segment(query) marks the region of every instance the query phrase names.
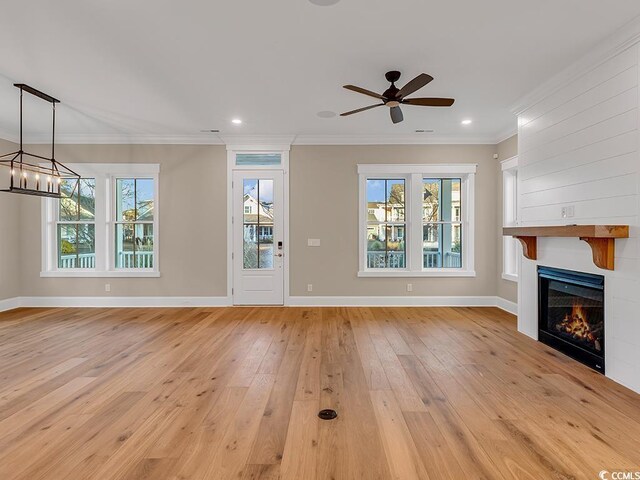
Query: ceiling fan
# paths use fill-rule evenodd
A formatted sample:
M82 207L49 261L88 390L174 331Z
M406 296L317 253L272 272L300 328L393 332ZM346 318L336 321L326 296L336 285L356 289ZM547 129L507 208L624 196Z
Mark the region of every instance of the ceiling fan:
M347 116L381 106L386 106L390 107L390 114L393 124L403 122L403 116L400 106L401 104L436 107L449 107L454 103L455 99L445 98L405 98L412 94L432 81L433 77L424 73L420 74L399 90L395 85L402 74L398 71L390 71L385 74L385 78L392 84L382 95L363 88L352 85L344 85L344 88L376 98L383 102L347 112L341 114L341 116Z

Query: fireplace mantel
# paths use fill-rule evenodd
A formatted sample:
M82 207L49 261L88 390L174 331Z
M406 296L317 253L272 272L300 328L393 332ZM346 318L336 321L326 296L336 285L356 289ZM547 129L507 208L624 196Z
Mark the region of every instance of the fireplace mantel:
M543 226L503 227L503 235L516 237L522 244L524 256L532 260L537 260L537 237L575 237L588 243L592 249L593 261L595 265L603 269L614 270L615 248L615 238L629 238L629 225L568 225L566 226Z

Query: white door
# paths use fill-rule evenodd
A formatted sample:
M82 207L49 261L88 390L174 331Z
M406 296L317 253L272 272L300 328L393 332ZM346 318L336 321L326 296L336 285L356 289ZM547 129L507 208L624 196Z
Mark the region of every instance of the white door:
M283 172L279 170L243 170L233 172L233 299L235 305L282 305L284 301L284 217Z

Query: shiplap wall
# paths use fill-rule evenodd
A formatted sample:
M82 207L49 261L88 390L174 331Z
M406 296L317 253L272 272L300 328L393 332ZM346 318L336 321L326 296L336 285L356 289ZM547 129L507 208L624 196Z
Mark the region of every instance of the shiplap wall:
M612 272L601 270L592 264L589 246L577 239L540 239L538 261L522 260L520 290L519 329L535 338L537 334L537 264L605 274L606 329L605 334L606 369L608 376L640 392L640 273L640 249L639 226L640 205L639 102L639 48L636 44L617 54L556 90L519 114L519 142L518 211L520 225L594 224L630 224L631 239L616 241L616 269ZM561 218L561 208L573 206L575 213L573 218Z

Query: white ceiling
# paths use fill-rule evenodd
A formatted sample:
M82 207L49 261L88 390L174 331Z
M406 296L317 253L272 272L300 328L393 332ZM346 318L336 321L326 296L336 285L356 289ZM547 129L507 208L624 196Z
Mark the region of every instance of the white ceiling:
M66 136L161 135L207 136L200 129L218 128L225 134L280 135L411 135L417 129L434 129L437 137L494 139L516 127L508 107L640 13L639 0L539 0L535 1L501 0L343 0L330 7L320 7L303 0L56 0L37 0L29 2L3 2L0 24L0 131L17 136L17 91L11 83L24 82L63 100L58 110L58 131ZM452 96L457 102L449 109L403 106L405 121L393 126L386 109L380 108L349 117L318 118L319 110L341 112L375 103L373 99L340 88L349 82L381 93L388 85L383 74L392 68L402 71L401 85L423 71L436 79L414 96ZM28 103L27 134L44 134L49 127L47 105ZM230 124L234 116L245 120L241 127ZM461 126L463 118L473 118L473 125Z

